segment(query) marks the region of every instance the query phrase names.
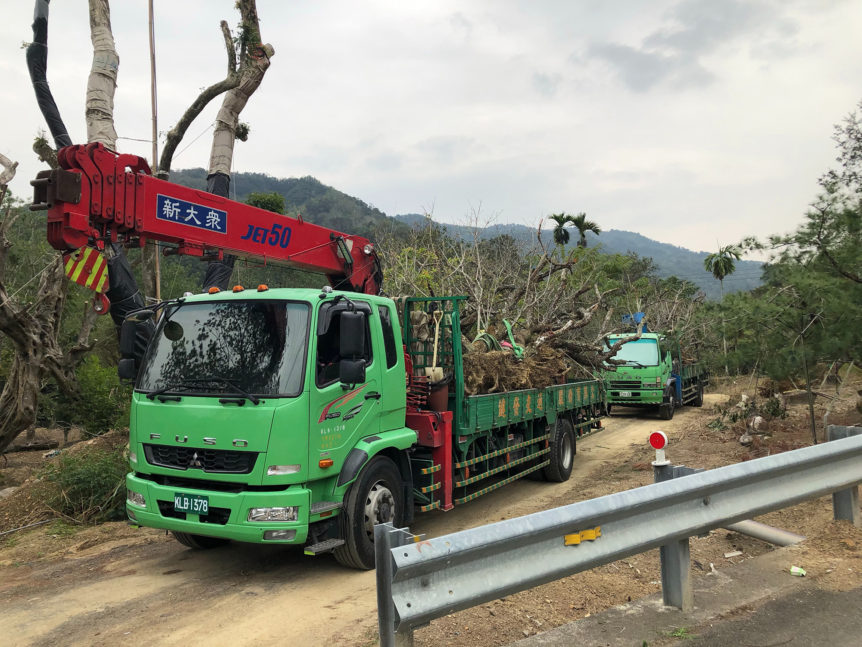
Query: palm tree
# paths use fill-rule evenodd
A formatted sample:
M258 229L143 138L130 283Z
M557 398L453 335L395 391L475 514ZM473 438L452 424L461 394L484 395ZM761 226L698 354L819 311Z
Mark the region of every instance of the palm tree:
M704 266L706 270L712 273L714 277L720 282L721 294L723 301L723 279L735 271L735 261L741 260L741 250L732 244L719 248L718 252L709 254L704 260Z
M553 232L553 236L554 240L557 245L565 245L569 243L570 235L566 227L570 223L572 217L564 213L550 215L550 219L556 221L556 225Z
M704 266L706 270L712 273L714 277L720 282L721 296L723 302L723 279L735 271L735 261L741 260L741 250L732 244L719 248L718 252L709 254L704 260ZM727 350L725 328L724 314L722 309L722 333L723 349L725 360L725 373L729 373L727 362Z
M581 213L574 217L569 216L569 220L578 230L580 238L579 237L578 247L585 248L587 247L586 231L591 231L597 235L601 233L600 227L595 223L586 219L586 213Z
M572 216L563 213L550 215L550 217L556 224L553 231L553 239L559 250L562 258L564 248L571 238L568 229L566 228L572 221Z

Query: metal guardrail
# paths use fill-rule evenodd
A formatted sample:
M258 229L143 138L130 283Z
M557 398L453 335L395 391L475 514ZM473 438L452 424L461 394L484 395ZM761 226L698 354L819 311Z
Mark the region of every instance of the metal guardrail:
M691 607L691 587L688 580L689 538L723 526L833 492L835 519L847 519L860 526L858 484L862 482L862 428L829 428L830 442L694 474L452 534L421 541L403 530L396 530L389 524L375 527L380 647L412 644L412 629L445 615L656 548L661 548L664 603L685 609Z

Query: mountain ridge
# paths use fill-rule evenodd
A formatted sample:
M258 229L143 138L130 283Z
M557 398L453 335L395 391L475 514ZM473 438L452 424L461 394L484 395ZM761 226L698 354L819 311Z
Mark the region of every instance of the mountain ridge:
M263 173L243 172L232 175L231 198L240 201L245 201L251 193L277 192L284 197L289 214L300 213L308 221L337 230L374 239L381 229L405 232L411 227L425 222L425 216L413 213L390 216L358 198L348 195L309 176L298 178L276 178ZM663 278L672 276L693 282L711 299L719 299L720 291L719 283L703 266L704 259L710 254L654 240L636 232L608 229L597 235L587 231L587 240L590 247L600 245L601 251L623 254L632 253L653 259L657 267L657 275ZM724 292L746 291L760 285L761 261L736 261L736 271L724 279ZM482 229L480 236L486 239L505 233L522 242L534 242L536 233L536 228L518 224L496 224ZM206 190L206 172L202 167L172 171L170 180L192 188ZM472 227L434 221L454 237L472 237ZM547 241L551 241L552 229L549 225L544 231ZM571 247L577 242L577 231L570 229L572 234Z

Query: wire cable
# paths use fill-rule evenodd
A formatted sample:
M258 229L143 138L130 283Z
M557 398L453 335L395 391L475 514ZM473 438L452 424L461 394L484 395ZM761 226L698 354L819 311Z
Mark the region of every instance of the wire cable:
M8 296L1 304L0 302L0 307L4 306L9 302L19 293L30 283L34 280L39 277L54 264L55 260L51 260L42 270L32 277L15 291L12 295Z

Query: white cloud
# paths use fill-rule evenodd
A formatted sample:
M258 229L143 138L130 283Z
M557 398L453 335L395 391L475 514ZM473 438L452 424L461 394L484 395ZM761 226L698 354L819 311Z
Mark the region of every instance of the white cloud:
M505 221L532 224L548 213L584 211L604 228L630 229L659 240L698 249L793 228L816 193L816 178L833 163L832 128L859 100L857 65L862 6L854 2L692 0L553 2L416 3L258 0L262 34L277 50L269 72L241 118L252 126L250 142L236 146L235 169L284 177L312 175L393 215L433 207L436 218L453 221L477 206ZM199 90L224 76L226 54L217 21L238 22L231 2L156 0L160 131L170 128ZM26 196L38 166L30 152L31 139L44 123L34 100L19 43L30 39L31 2L6 8L0 30L0 64L6 96L0 107L0 151L21 163L12 190ZM82 142L84 89L91 58L85 1L51 3L48 78L73 140ZM112 19L121 61L116 104L117 131L124 138L147 139L151 130L145 3L114 2ZM173 167L205 166L210 145L208 128L218 107L213 104L191 127ZM122 151L150 156L150 144L121 139Z

